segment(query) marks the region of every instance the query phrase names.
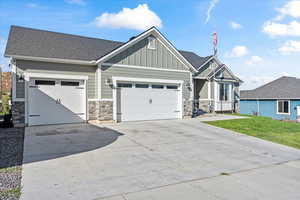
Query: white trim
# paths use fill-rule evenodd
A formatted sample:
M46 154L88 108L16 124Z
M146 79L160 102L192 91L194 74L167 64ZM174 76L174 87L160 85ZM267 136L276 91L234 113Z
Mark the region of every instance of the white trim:
M5 55L5 57L10 57L16 59L27 60L36 61L47 62L64 63L74 64L89 65L96 65L96 61L93 60L91 61L76 60L68 59L50 58L40 57L27 56L11 55Z
M219 98L218 94L217 90L218 92L218 85L216 81L214 81L214 111L218 110L217 109L217 99Z
M117 81L121 81L136 82L142 82L157 83L155 82L162 83L166 83L166 84L170 83L176 84L180 84L180 93L179 97L181 100L179 101L180 103L179 107L181 108L180 112L180 116L184 117L183 116L183 94L183 85L184 81L180 80L172 80L158 79L140 78L119 77L118 77L112 77L113 85L113 120L116 121L117 121L117 96L116 92L117 92L116 88L117 84Z
M113 101L113 99L88 99L88 101Z
M211 99L199 99L199 101L209 101Z
M194 84L192 76L192 73L190 73L190 80L191 88L190 95L190 99L188 100L193 101L194 99Z
M290 106L291 108L290 104L290 100L278 99L277 100L277 106L276 111L278 112L275 112L279 115L290 115L291 114L290 111ZM288 113L282 113L278 111L278 107L279 101L287 101L288 103Z
M208 84L208 100L211 100L211 82L209 79Z
M161 83L168 83L183 84L184 81L182 80L173 80L159 79L143 78L137 78L123 77L113 76L112 79L116 81L121 81L138 82L143 82L158 83L156 82ZM114 86L116 86L115 84Z
M82 80L88 80L88 76L80 75L61 74L45 73L26 72L25 75L25 80L28 81L29 81L30 78L42 78L59 79L65 79Z
M214 59L214 56L213 56L204 63L200 66L198 67L198 71L199 70L213 59Z
M165 71L180 72L191 73L191 72L187 70L183 70L169 69L158 68L150 67L141 66L131 65L118 64L110 63L104 63L101 65L105 66L109 66L122 67L130 68L141 69L156 70L161 71Z
M205 77L199 77L195 76L197 77L193 77L193 79L197 79L206 80L209 78Z

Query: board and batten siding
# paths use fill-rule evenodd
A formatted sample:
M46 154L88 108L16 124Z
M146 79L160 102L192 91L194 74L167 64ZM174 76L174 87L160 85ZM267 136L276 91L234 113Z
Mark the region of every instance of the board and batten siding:
M58 74L79 75L84 75L88 76L87 87L87 96L90 100L91 99L97 98L97 80L96 71L97 67L95 66L78 65L70 64L53 63L47 62L30 61L24 60L17 60L16 64L17 68L17 70L34 72L54 74ZM24 82L17 82L16 85L16 97L19 98L24 98L25 96Z
M112 77L119 77L140 78L158 79L175 80L183 80L185 84L186 82L190 82L190 72L171 71L167 71L148 69L140 68L142 69L114 66L102 66L101 69L101 98L106 99L112 99L112 95L113 91L112 86L109 85L105 83L107 79L112 79ZM183 98L185 99L189 99L190 97L190 91L186 87L184 84L183 89Z
M170 50L165 47L157 38L155 41L156 45L156 49L148 49L148 38L145 38L127 49L106 61L106 63L129 65L148 67L157 68L169 69L182 70L189 70L179 59L172 54ZM155 36L150 36L153 37Z

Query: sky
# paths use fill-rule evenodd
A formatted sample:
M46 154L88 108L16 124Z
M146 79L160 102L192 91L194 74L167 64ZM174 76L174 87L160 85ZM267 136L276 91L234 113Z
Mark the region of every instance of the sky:
M18 0L0 0L0 65L3 71L8 71L8 60L3 57L5 47L11 25L16 25L99 38L126 42L131 37L138 34L152 26L156 26L178 49L192 51L201 56L207 56L213 53L212 33L216 30L218 37L218 57L220 61L228 66L237 76L243 80L242 89L252 89L282 76L294 76L300 78L300 0L183 0L112 0L108 1L100 0Z

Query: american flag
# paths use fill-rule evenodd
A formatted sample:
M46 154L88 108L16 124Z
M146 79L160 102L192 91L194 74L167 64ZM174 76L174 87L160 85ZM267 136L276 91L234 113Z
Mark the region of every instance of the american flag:
M217 36L217 32L214 32L213 35L213 39L214 51L214 55L218 54L217 53L217 49L218 41Z

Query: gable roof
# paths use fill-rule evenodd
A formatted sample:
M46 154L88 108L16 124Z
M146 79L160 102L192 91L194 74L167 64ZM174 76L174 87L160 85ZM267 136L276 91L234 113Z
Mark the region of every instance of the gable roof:
M214 56L201 57L195 53L194 52L179 50L179 51L193 66L197 69L198 69L211 58Z
M101 39L55 32L15 26L11 26L8 40L5 52L5 56L10 57L15 56L32 57L52 59L50 58L56 59L80 61L89 61L87 62L95 61L107 55L131 42L131 41L125 42L127 43L121 42ZM178 51L183 58L195 69L197 69L211 57L201 57L192 52L186 51ZM141 33L138 37L151 29Z
M290 77L284 76L282 77L277 79L271 82L261 86L253 90L245 90L241 91L240 98L241 99L300 99L300 79L299 79L295 77Z

